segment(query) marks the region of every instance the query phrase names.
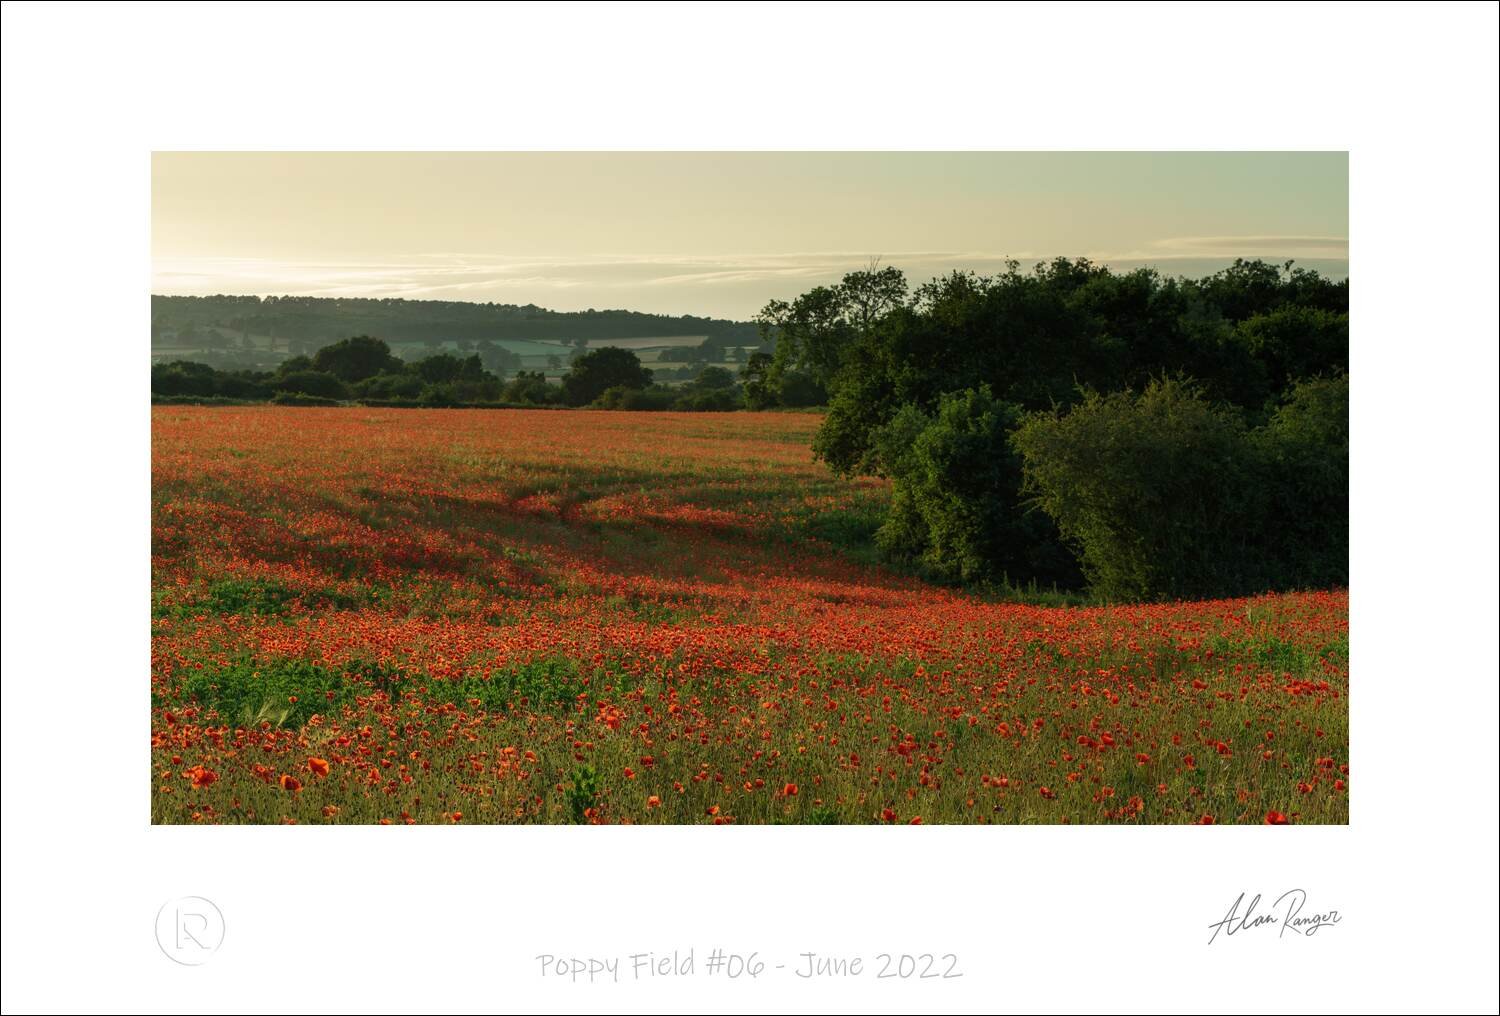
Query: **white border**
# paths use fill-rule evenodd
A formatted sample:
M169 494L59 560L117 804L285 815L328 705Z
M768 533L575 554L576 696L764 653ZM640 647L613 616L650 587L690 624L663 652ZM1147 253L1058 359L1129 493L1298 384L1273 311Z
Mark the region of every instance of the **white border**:
M4 6L3 51L3 978L5 1011L499 1010L758 1011L781 1005L818 1009L1496 1011L1496 10L1493 4L644 5L16 4ZM149 456L143 342L147 327L149 151L208 149L1206 148L1350 149L1354 337L1353 823L1349 828L1265 829L325 830L149 828L143 770ZM542 983L530 958L538 952L621 953L693 945L747 951L958 951L968 977L924 984L665 981L608 988ZM1298 883L1347 917L1316 940L1239 939L1205 948L1205 927L1239 890L1275 892ZM229 933L213 962L190 970L163 959L148 929L164 899L205 894L223 909Z

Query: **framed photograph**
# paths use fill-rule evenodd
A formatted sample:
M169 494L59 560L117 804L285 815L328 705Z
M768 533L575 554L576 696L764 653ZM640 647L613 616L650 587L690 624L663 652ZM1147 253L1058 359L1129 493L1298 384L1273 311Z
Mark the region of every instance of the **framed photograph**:
M851 1011L1188 1011L1228 992L1324 1011L1495 1012L1495 775L1496 425L1496 10L1486 4L1346 14L1332 5L910 7L861 15L839 5L291 7L14 5L5 11L5 1011L233 1011L291 1000L323 1011L755 1011L789 1003ZM1381 41L1433 35L1449 50L1420 81L1384 78Z

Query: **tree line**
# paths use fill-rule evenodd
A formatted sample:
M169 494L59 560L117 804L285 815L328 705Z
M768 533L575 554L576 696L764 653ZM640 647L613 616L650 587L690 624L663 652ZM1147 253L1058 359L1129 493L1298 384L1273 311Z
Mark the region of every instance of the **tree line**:
M465 357L441 352L408 362L394 355L384 339L358 335L321 347L313 355L288 357L274 371L224 370L189 360L152 365L151 390L155 401L267 401L292 405L335 405L346 401L395 406L562 406L641 410L722 411L742 408L736 377L724 367L703 367L689 383L670 388L656 383L635 352L613 346L576 352L566 373L554 384L544 373L521 370L508 379L489 369L479 352Z
M1088 590L1111 601L1214 596L1348 583L1348 285L1293 266L1243 260L1204 279L1168 278L1149 268L1120 274L1083 259L1057 259L1024 273L1014 261L994 277L957 272L910 290L901 271L873 267L764 309L758 323L776 339L774 354L753 357L743 370L745 401L751 408L824 402L829 407L814 440L814 453L842 475L882 475L892 481L892 503L874 538L886 554L955 581L1015 585L1039 582Z
M564 341L703 335L715 346L756 344L760 337L756 324L686 315L673 316L612 309L565 312L528 305L423 300L281 296L152 296L152 344L174 341L189 347L201 342L208 329L224 329L238 336L264 336L299 346L359 334L378 335L394 344L515 339Z

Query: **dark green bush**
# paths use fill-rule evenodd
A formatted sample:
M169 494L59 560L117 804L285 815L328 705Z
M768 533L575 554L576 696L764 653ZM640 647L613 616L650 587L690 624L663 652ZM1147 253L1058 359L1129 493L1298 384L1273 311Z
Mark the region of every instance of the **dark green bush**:
M944 396L931 417L909 404L874 439L882 467L893 482L893 506L876 536L879 546L892 557L918 560L940 576L967 582L1077 582L1079 575L1050 518L1023 503L1021 457L1010 446L1010 434L1023 417L1020 407L995 399L986 386Z
M604 391L592 404L594 408L633 411L659 411L672 409L678 395L671 389L662 387L639 388L622 386L613 386Z
M1013 443L1023 457L1026 487L1076 550L1093 592L1106 598L1129 600L1239 595L1267 590L1345 585L1348 580L1348 378L1341 375L1297 383L1262 428L1248 429L1240 411L1208 401L1194 384L1174 380L1153 382L1141 393L1092 394L1068 413L1034 414L1018 428Z
M188 361L153 364L151 372L151 392L164 396L188 396L206 397L217 395L217 371L209 365Z
M287 393L336 400L340 400L348 397L348 392L343 382L335 374L314 370L300 370L281 375L275 379L271 386L279 393Z
M672 408L681 411L707 411L714 412L731 411L741 408L742 403L738 394L730 389L716 388L686 392L674 399Z
M1347 375L1306 380L1294 386L1265 426L1253 434L1264 499L1265 525L1274 538L1268 541L1268 553L1275 562L1278 586L1321 587L1348 584L1349 452L1349 385Z
M414 373L383 373L364 380L355 387L360 398L383 400L414 400L421 396L424 383L421 377Z
M500 398L506 402L521 405L551 405L561 402L561 389L557 386L549 383L542 372L519 371L516 376L504 385Z
M1092 591L1108 599L1132 600L1222 595L1253 591L1268 583L1255 453L1239 411L1208 402L1194 384L1177 380L1152 381L1142 393L1090 394L1070 411L1032 414L1017 429L1012 442L1022 456L1026 490L1056 522L1065 539L1076 549Z

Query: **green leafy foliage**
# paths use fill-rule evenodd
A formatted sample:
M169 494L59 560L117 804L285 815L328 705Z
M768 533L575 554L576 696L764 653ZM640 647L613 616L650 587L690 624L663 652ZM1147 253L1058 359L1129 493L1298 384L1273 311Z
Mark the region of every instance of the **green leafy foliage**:
M357 382L384 372L400 370L401 363L391 352L385 341L368 336L361 335L345 339L319 349L313 358L313 369L332 374L346 382Z
M472 676L459 680L433 681L428 690L435 699L465 708L475 708L490 712L501 711L518 702L523 702L533 709L548 706L553 707L573 701L584 689L583 675L577 661L570 657L559 656L539 659L512 665L482 677Z
M1248 428L1242 411L1209 401L1198 386L1179 380L1154 381L1141 393L1090 394L1072 411L1032 415L1016 430L1013 443L1023 457L1026 487L1077 551L1092 589L1106 598L1129 600L1223 595L1347 583L1347 377L1301 382L1261 428Z
M1023 503L1021 460L1010 444L1010 435L1023 415L1018 405L997 401L986 386L945 395L931 417L909 404L875 437L882 467L893 481L892 507L876 538L881 548L894 557L919 560L940 576L966 582L1001 582L1022 575L1050 582L1076 582L1078 577L1070 556L1060 545L1052 520Z
M341 673L303 660L289 659L272 659L257 661L242 661L218 668L206 667L196 671L186 680L184 690L191 699L215 711L223 721L253 727L265 719L275 726L301 726L315 713L326 712L349 700L360 684L347 682Z
M606 390L617 387L643 389L650 385L652 372L642 366L637 355L631 350L606 346L583 354L574 360L562 383L563 400L572 406L585 406L599 398Z
M1180 380L1151 382L1143 393L1092 394L1071 411L1033 415L1018 428L1013 441L1023 456L1027 487L1076 549L1092 589L1111 600L1200 596L1252 588L1261 580L1253 561L1257 534L1248 527L1256 514L1245 498L1253 489L1244 424L1238 413L1208 401L1195 386Z
M1347 584L1349 565L1349 383L1347 375L1305 380L1294 385L1264 427L1252 434L1261 481L1263 524L1275 531L1267 549L1276 562L1278 585L1317 587Z
M276 392L335 400L347 398L349 391L342 380L337 376L329 372L316 370L296 370L280 376L272 382L272 387Z
M570 817L575 824L584 824L588 819L588 812L595 804L598 799L600 790L598 774L594 767L587 765L580 765L571 772L569 778L569 785L566 795Z

